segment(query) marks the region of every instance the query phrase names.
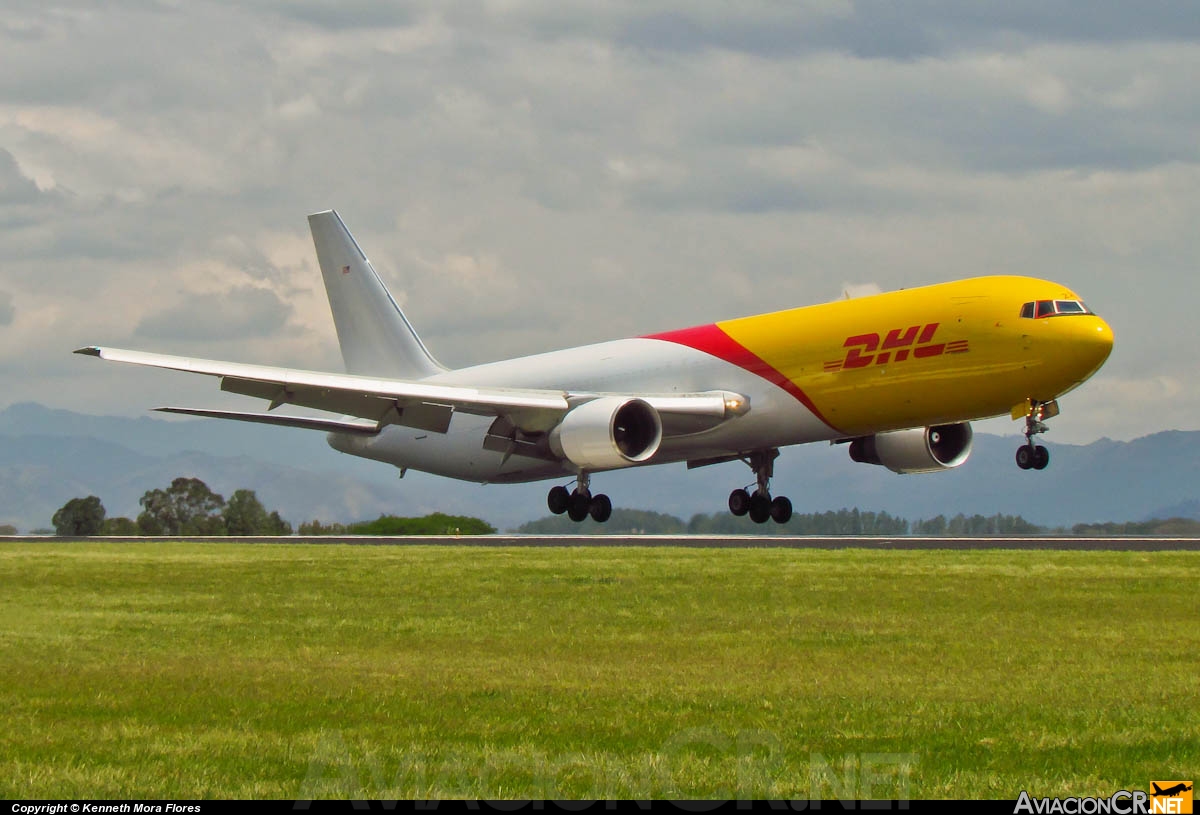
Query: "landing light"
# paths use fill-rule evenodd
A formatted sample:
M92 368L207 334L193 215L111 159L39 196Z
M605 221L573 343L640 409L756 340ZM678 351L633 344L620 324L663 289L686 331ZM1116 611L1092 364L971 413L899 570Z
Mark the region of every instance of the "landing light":
M725 397L725 409L727 413L735 415L743 415L749 410L749 401L747 397L737 394L730 394Z

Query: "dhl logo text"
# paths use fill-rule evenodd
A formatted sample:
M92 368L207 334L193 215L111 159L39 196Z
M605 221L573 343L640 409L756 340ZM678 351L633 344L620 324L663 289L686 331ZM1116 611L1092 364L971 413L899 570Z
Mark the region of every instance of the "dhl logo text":
M922 326L912 326L905 329L892 329L882 337L877 333L861 334L846 338L842 347L849 349L843 359L824 363L824 371L831 372L847 369L864 368L871 365L883 365L893 361L898 363L908 360L910 356L917 359L935 357L947 353L964 353L969 351L968 340L959 340L946 343L931 343L940 324L933 323Z

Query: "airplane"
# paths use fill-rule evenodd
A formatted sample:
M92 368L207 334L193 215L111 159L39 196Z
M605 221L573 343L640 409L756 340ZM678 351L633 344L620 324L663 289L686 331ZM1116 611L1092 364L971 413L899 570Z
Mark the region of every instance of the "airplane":
M1159 787L1156 783L1152 782L1154 790L1151 794L1152 798L1161 796L1168 797L1174 797L1184 792L1192 790L1192 786L1182 782L1174 785L1164 790Z
M613 509L608 496L591 492L592 475L627 467L686 461L688 469L739 460L750 466L755 482L732 490L727 505L734 515L786 524L793 512L789 498L772 494L771 482L780 448L811 442L846 444L850 458L907 475L958 468L972 451L971 421L1006 414L1026 424L1016 461L1021 469L1045 469L1050 453L1033 440L1059 412L1058 398L1094 375L1110 354L1114 332L1075 293L1058 283L1028 277L986 276L849 299L450 370L435 360L335 210L308 217L346 372L324 372L192 358L97 346L75 351L102 359L218 377L221 390L268 401L265 414L171 406L157 411L325 431L328 445L341 452L441 476L485 484L574 479L550 488L546 504L554 514L605 522ZM284 404L338 414L337 419L272 413Z

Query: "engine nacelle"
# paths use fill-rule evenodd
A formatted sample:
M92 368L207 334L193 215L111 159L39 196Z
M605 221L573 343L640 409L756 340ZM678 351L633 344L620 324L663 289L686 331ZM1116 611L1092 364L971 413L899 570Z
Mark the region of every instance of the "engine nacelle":
M882 433L856 439L850 443L849 454L854 461L885 466L896 473L910 473L933 472L957 467L966 461L971 451L973 434L970 424L966 422Z
M551 432L549 438L551 451L585 470L603 470L629 466L647 461L657 452L662 439L662 423L658 412L648 403L641 399L629 397L603 397L583 404L570 410Z

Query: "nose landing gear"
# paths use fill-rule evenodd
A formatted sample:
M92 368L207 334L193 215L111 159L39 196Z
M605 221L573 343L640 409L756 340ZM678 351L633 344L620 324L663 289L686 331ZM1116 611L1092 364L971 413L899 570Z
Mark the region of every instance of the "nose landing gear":
M1050 457L1046 447L1034 443L1033 436L1044 433L1049 429L1044 420L1060 414L1056 399L1044 403L1030 398L1026 403L1025 422L1025 431L1026 443L1017 449L1015 459L1018 467L1024 470L1032 469L1043 470L1048 466ZM1017 412L1015 418L1021 415Z
M1029 443L1017 448L1015 459L1018 467L1025 470L1032 469L1043 470L1049 465L1049 451L1043 446Z
M740 517L748 514L752 521L760 524L772 519L781 525L791 519L793 511L791 502L787 497L779 496L772 499L770 492L770 480L773 475L773 461L779 454L778 448L753 452L749 458L744 460L754 471L756 478L755 488L753 494L744 488L735 489L729 496L728 506L731 513Z

